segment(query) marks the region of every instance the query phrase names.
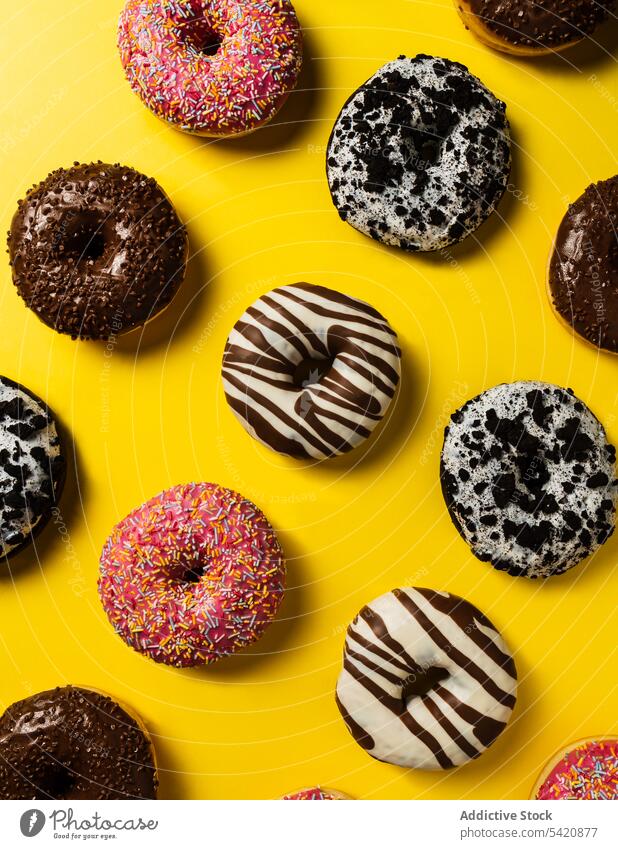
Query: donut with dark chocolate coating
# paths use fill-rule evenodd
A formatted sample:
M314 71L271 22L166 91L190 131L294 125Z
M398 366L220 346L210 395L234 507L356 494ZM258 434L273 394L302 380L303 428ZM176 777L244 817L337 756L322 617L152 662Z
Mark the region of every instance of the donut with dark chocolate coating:
M153 747L142 721L104 694L80 687L64 686L35 694L8 707L0 719L0 799L91 799L155 799L158 783Z
M591 184L575 202L570 205L558 229L549 266L548 284L552 304L558 315L581 337L596 347L614 353L618 353L618 174L606 180Z
M453 0L466 27L483 42L494 49L513 54L530 55L561 51L592 35L600 24L604 22L615 5L614 0L576 0L545 0L541 3L530 0Z
M20 201L9 232L8 244L14 284L28 307L46 324L58 332L82 339L106 339L141 325L161 311L172 299L184 277L188 245L186 232L166 194L154 180L127 166L98 162L54 170Z

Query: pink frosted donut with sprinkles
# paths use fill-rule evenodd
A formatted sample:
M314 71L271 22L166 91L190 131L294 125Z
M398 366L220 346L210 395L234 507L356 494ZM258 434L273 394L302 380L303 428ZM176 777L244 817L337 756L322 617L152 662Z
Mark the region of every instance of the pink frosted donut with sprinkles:
M347 800L351 798L339 791L318 786L308 788L304 788L281 797L284 800Z
M148 500L115 526L102 551L98 588L103 607L115 630L130 647L158 662L178 667L194 666L212 663L255 642L275 616L284 594L285 566L283 554L275 533L265 516L255 505L236 492L211 483L192 483L173 487Z
M125 74L133 90L153 113L181 130L206 136L225 137L248 133L266 124L277 112L296 84L302 63L302 32L292 4L287 0L128 0L119 18L118 45Z
M557 753L545 768L538 779L531 798L544 801L553 800L618 800L618 737L599 737L594 739L580 741Z

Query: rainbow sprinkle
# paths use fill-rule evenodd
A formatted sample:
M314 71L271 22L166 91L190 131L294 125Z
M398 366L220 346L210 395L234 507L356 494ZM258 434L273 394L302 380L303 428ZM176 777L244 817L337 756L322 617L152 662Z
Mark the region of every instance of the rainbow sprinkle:
M275 534L267 519L256 506L233 491L209 483L192 483L174 487L157 495L135 510L114 528L104 547L100 563L99 592L106 613L115 630L131 647L159 662L181 667L212 663L256 641L276 614L284 594L285 568L283 555Z
M282 797L285 800L339 800L341 797L325 789L316 786L314 787L300 790Z
M142 0L128 0L120 17L118 32L118 45L125 74L133 90L156 115L185 131L214 136L225 136L249 132L268 122L272 118L296 84L302 61L302 32L290 0Z
M562 757L552 769L536 794L538 800L562 799L603 800L618 800L618 740L611 740L592 740L577 746Z

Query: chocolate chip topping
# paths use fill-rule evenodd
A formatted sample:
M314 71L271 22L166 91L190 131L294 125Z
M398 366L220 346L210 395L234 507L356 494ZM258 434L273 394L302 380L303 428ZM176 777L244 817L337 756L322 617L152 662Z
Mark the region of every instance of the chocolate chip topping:
M478 559L491 562L497 569L532 578L553 576L570 569L605 542L614 531L618 488L615 470L615 448L606 441L604 429L589 409L568 390L541 382L523 381L495 386L470 401L453 414L446 430L441 460L441 486L453 522Z
M30 543L34 534L43 528L60 496L65 477L66 463L56 424L47 405L24 387L5 377L0 377L0 557L13 555Z
M158 782L151 743L136 721L109 697L86 689L67 686L39 693L11 705L0 719L0 799L102 799L155 798Z
M543 4L531 0L466 0L471 12L478 16L482 25L510 44L524 47L560 47L589 35L608 17L608 12L614 6L614 2L597 2L597 0L544 0Z
M580 197L570 206L559 227L550 264L549 275L550 294L556 311L579 334L597 347L618 353L618 175L607 180L590 185Z
M59 332L78 338L104 339L142 324L161 310L170 302L183 279L187 252L186 232L166 195L154 180L129 167L98 162L54 171L19 202L7 237L14 284L23 299L42 321Z
M359 231L379 241L413 251L433 251L462 240L488 217L505 191L511 164L509 126L505 116L505 105L460 63L420 54L413 58L401 57L385 65L350 97L343 107L332 132L327 151L327 174L332 197L341 218Z

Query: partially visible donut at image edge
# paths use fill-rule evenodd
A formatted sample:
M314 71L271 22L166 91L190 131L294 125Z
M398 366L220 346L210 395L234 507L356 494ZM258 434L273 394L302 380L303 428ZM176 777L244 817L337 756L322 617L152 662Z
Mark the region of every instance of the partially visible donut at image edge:
M304 282L276 288L258 298L236 322L228 338L223 355L222 376L226 399L235 416L249 434L274 451L296 458L322 460L348 452L365 441L384 417L394 397L401 373L401 351L395 331L378 311L365 302L324 286Z
M443 770L462 765L480 756L506 728L516 702L517 672L510 651L492 623L474 605L455 595L427 588L403 587L382 595L363 607L347 629L342 668L336 687L336 701L349 732L360 746L376 759L406 768L429 770Z
M569 206L560 224L555 240L549 266L548 283L551 302L558 316L583 339L595 347L618 354L618 174L608 179L589 185L581 196Z
M155 180L127 166L98 162L54 170L20 200L7 238L14 285L28 307L48 326L75 339L108 339L142 325L169 304L184 278L188 247L187 234L168 197Z
M466 27L482 42L493 48L510 54L531 56L564 50L593 35L600 24L606 21L615 6L614 0L576 0L545 0L541 3L530 0L453 0Z
M99 691L73 686L64 686L36 694L10 705L0 718L0 800L54 799L59 800L153 799L157 797L158 780L154 749L149 734L142 721L132 710Z
M602 424L572 390L539 381L520 381L498 385L474 397L453 414L445 432L440 471L443 494L453 523L476 557L514 576L546 578L563 573L597 550L614 532L618 497L615 447L608 442Z
M318 786L312 787L304 788L285 795L280 799L287 800L299 801L346 800L352 798L337 790Z
M251 132L265 125L274 117L296 85L302 62L302 31L291 0L178 0L172 3L161 0L127 0L119 19L118 46L125 75L132 89L155 115L182 131L213 137L231 137Z
M36 534L42 530L49 520L62 492L66 474L65 452L54 416L49 407L30 390L6 377L0 376L0 559L16 554L30 544Z
M538 778L532 791L531 798L544 801L555 800L618 800L618 735L596 737L571 743L568 747L556 753L546 765Z
M327 147L327 176L332 198L342 220L371 238L410 251L437 251L462 240L476 230L494 210L506 188L511 168L511 144L505 104L494 96L465 66L447 59L420 54L412 58L401 56L383 66L346 101L335 123Z
M276 534L264 514L250 501L232 490L210 483L191 483L173 487L158 494L134 510L113 528L101 555L98 588L103 608L116 633L133 649L157 662L180 668L213 663L246 647L258 640L274 618L283 599L285 583L285 561Z

